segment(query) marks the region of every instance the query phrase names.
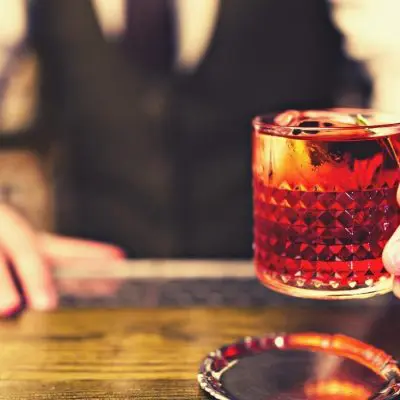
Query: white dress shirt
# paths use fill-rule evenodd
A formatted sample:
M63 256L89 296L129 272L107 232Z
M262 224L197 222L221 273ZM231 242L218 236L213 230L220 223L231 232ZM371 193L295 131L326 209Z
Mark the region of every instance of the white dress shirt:
M29 0L0 0L0 79L6 79L6 85L0 93L0 132L5 133L12 133L30 124L34 115L37 101L37 80L38 74L35 56L28 52L20 53L16 55L14 50L25 41L27 30L27 20L26 7ZM177 50L175 62L175 68L180 71L188 73L196 69L203 59L211 41L218 16L220 0L169 0L175 17L176 46ZM125 12L127 0L91 0L104 36L109 41L117 40L125 33Z
M332 0L333 20L345 36L346 50L349 55L363 63L372 79L374 88L371 107L384 111L400 114L400 25L397 20L400 13L400 0ZM220 0L170 0L175 13L177 49L175 64L177 69L190 72L196 68L204 58L212 38L219 13ZM26 35L26 4L28 0L0 0L0 77L14 48L23 41ZM109 40L116 40L125 32L125 12L126 0L91 0L104 35Z
M333 8L333 17L339 29L344 33L346 50L350 56L363 63L373 82L373 93L371 101L371 107L378 110L395 114L400 116L400 24L398 20L400 13L400 0L331 0Z
M211 40L218 15L221 0L170 0L175 13L176 29L177 51L175 63L178 69L189 70L196 68L203 58ZM3 69L11 49L23 41L26 35L26 4L28 0L0 0L0 74ZM126 0L91 0L98 17L99 23L105 36L110 40L117 39L125 32L125 12Z
M220 0L170 0L174 11L176 26L177 53L175 63L177 69L189 71L195 69L204 57L212 37L218 14L220 4ZM125 12L126 0L92 0L94 6L98 16L104 35L111 39L120 37L124 33L125 27ZM152 1L150 0L141 0L144 1Z

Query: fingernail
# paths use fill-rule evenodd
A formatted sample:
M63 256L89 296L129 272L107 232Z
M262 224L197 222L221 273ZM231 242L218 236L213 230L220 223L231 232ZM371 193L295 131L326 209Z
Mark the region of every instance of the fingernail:
M1 304L0 302L0 316L3 318L8 318L14 315L20 308L20 303L13 303Z
M122 259L126 258L124 251L120 249L115 249L117 250L114 250L112 255L113 255L114 258L118 259Z
M113 252L114 257L121 259L126 258L126 254L125 250L119 247L114 247Z

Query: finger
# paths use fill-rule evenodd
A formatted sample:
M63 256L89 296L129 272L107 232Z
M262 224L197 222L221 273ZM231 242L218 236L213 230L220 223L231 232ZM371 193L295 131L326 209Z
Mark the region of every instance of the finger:
M395 275L400 275L400 226L395 232L387 243L384 249L382 256L383 261L384 265L388 272Z
M390 239L387 243L384 249L382 256L384 265L387 271L395 275L400 275L400 226L394 233ZM400 185L397 191L397 201L400 205Z
M102 297L115 295L122 283L122 281L102 279L96 280L63 279L58 282L59 291L64 295L72 295L75 297L81 298Z
M86 258L95 259L99 258L112 259L120 259L124 257L123 251L116 246L101 243L93 241L71 238L55 235L44 233L40 234L40 245L44 253L49 257L53 259L64 258Z
M40 251L35 233L21 216L7 209L0 207L1 220L0 229L0 244L12 263L20 280L29 306L36 309L43 310L51 309L55 307L57 303L57 296L50 272L41 257Z
M0 317L6 317L11 315L20 308L21 301L20 297L15 286L11 275L4 257L0 254Z
M395 275L400 275L400 226L394 233L386 245L382 255L385 268L391 273ZM400 205L400 185L397 191L397 201Z
M400 206L400 184L397 190L397 201Z
M394 284L393 287L393 293L394 293L396 297L400 298L400 278L395 278Z

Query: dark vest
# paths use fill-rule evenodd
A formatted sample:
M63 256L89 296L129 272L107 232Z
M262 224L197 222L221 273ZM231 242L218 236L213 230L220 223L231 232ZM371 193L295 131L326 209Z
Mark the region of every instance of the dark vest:
M255 114L292 107L328 107L334 105L334 95L338 80L338 71L342 61L341 40L331 23L327 6L322 0L223 0L214 37L205 59L193 75L180 75L173 72L161 73L141 69L130 60L117 44L107 43L102 36L90 3L82 0L38 0L32 9L32 41L42 60L43 98L43 112L58 134L67 161L60 170L59 210L59 228L66 233L117 243L127 249L130 256L143 257L247 257L251 256L252 222L250 158L251 120Z

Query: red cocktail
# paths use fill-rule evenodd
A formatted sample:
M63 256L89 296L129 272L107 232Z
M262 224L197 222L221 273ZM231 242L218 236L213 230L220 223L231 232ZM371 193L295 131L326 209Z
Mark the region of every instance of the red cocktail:
M327 299L367 297L391 291L392 279L384 268L381 257L384 246L399 224L399 209L396 200L396 194L399 181L399 162L396 152L396 148L400 133L400 124L383 115L379 115L368 110L333 110L329 111L289 111L273 117L257 117L254 121L253 155L254 219L254 241L255 261L258 277L266 286L289 295Z

